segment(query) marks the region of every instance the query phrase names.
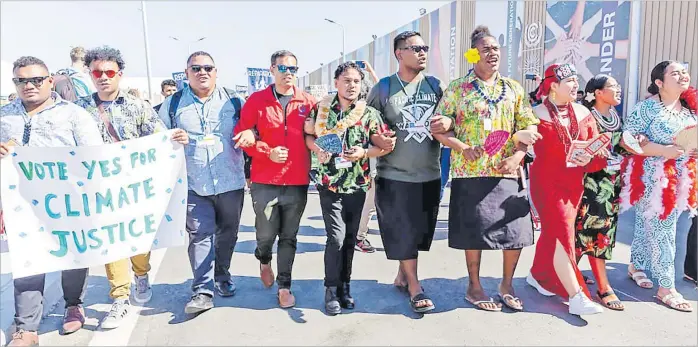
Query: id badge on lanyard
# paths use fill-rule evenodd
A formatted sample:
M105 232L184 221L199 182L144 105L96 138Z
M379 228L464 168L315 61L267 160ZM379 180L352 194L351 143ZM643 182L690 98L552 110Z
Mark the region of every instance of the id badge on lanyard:
M209 129L208 123L206 119L205 104L202 104L202 112L200 113L197 105L195 105L202 129L204 135L199 137L198 141L199 145L205 147L211 147L217 145L218 137L212 133L211 129Z

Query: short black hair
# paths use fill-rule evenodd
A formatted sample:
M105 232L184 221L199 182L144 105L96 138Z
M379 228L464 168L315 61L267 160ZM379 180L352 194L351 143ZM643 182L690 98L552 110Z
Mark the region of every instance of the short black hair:
M276 64L276 60L279 58L286 57L293 57L296 61L297 62L298 60L296 56L291 52L287 50L281 50L274 52L271 57L271 63L272 65Z
M394 52L399 48L398 45L402 43L406 42L406 40L412 37L417 36L421 37L421 33L414 31L406 31L399 34L394 38L393 43L393 50L396 57L398 56Z
M165 86L171 86L176 87L177 85L175 81L171 79L167 79L161 82L161 91L164 90Z
M192 59L198 56L205 56L211 59L214 64L215 64L215 60L213 58L208 52L202 51L196 51L189 56L187 60L187 66L189 65Z
M125 62L119 50L111 47L105 46L100 47L88 50L85 55L85 63L88 67L93 61L108 61L115 62L120 70L125 70Z
M43 67L48 72L48 68L44 62L40 59L32 56L23 56L19 58L13 63L13 72L20 68L21 68L33 65L37 65Z
M335 80L339 78L346 70L350 69L354 69L358 71L361 77L361 80L363 80L365 76L363 72L359 66L353 61L349 61L343 63L339 65L335 71L334 76Z
M478 25L471 34L471 48L475 48L478 42L487 37L490 37L495 38L491 33L488 27L484 25Z

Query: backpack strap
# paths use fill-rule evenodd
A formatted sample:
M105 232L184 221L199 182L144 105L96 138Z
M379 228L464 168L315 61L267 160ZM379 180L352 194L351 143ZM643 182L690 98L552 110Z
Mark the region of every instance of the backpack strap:
M240 118L241 109L242 107L241 98L237 92L231 89L225 87L223 88L227 96L233 105L235 109L235 115L234 117L239 120Z
M435 77L431 75L426 75L425 73L425 78L430 87L435 93L439 101L443 96L443 92L440 86L440 81Z
M383 77L378 83L378 89L380 108L381 106L380 112L384 112L385 107L388 103L389 96L390 90L391 76Z
M172 129L176 128L176 124L174 119L180 101L183 94L183 90L180 90L176 92L171 96L171 100L168 109L169 117L171 122L170 129Z

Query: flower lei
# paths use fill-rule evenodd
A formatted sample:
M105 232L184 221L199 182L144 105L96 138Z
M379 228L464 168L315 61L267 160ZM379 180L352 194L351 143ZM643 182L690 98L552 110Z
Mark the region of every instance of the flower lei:
M350 127L356 124L362 117L366 108L366 102L362 100L355 102L355 106L348 116L337 122L336 126L331 129L327 129L327 121L329 116L331 104L334 99L334 95L328 95L319 102L318 107L317 120L315 124L315 136L320 137L329 134L341 135Z
M479 51L475 48L470 48L464 55L464 56L468 62L468 63L475 64L479 62L481 58L479 54Z

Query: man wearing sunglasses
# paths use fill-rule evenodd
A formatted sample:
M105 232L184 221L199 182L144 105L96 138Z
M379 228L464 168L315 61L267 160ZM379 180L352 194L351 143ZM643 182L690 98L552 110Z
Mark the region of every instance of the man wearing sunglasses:
M268 288L274 284L274 275L271 265L273 244L278 236L277 266L278 300L281 308L289 308L295 306L295 298L291 292L291 278L300 221L306 206L310 167L310 155L305 143L304 124L315 102L314 98L296 87L297 60L293 53L286 51L279 51L272 54L270 71L274 74L275 83L263 90L253 93L249 98L243 110L241 119L235 130L234 140L252 157L254 163L251 168L251 194L256 217L255 221L257 244L255 255L260 262L260 276L264 286ZM254 129L259 133L259 140L255 139Z
M385 135L372 135L372 143L388 151L394 143L394 152L377 159L376 204L379 225L387 259L399 260L399 269L394 284L409 293L411 306L415 312L424 313L436 308L430 298L424 294L417 275L417 259L419 251L429 251L437 220L441 184L440 165L440 143L433 137L433 133L445 133L451 126L450 119L431 117L446 87L437 77L424 75L422 71L426 68L428 48L418 32L408 31L396 36L394 40L394 53L399 63L398 73L384 78L369 93L368 104L381 112L384 120L391 130L395 132L396 138L389 142Z
M85 58L85 62L89 68L92 80L97 89L96 93L80 99L75 103L89 112L97 123L104 142L111 143L135 139L166 130L164 125L150 105L138 98L128 93L120 91L119 86L125 65L124 61L119 50L105 46L87 51ZM133 295L134 301L141 304L148 302L152 296L148 273L150 269L150 252L125 259L104 265L110 285L110 296L113 300L112 308L100 324L103 329L113 329L118 327L130 309L131 278L129 272L129 264L132 264L136 285ZM183 144L187 144L187 134L180 129L173 136L173 140Z
M192 297L185 307L185 314L196 314L212 308L214 291L224 297L234 296L236 288L229 270L238 235L240 219L243 207L245 179L243 151L236 148L231 136L234 127L238 122L244 101L234 92L216 84L217 72L214 61L209 53L199 51L191 54L187 60L186 74L189 84L165 100L158 114L168 128L182 128L189 134L191 141L185 148L189 187L186 225L189 236L188 254L193 274Z
M0 158L6 157L14 146L48 147L87 146L101 145L103 143L96 123L89 114L79 107L62 99L57 93L52 92L53 81L44 62L36 57L20 57L13 65L13 80L18 94L18 98L0 109ZM15 311L14 325L16 329L9 346L23 346L38 345L38 330L42 316L45 274L14 279ZM85 320L85 314L82 307L88 269L62 270L61 278L66 310L63 321L63 334L73 333L81 328Z

